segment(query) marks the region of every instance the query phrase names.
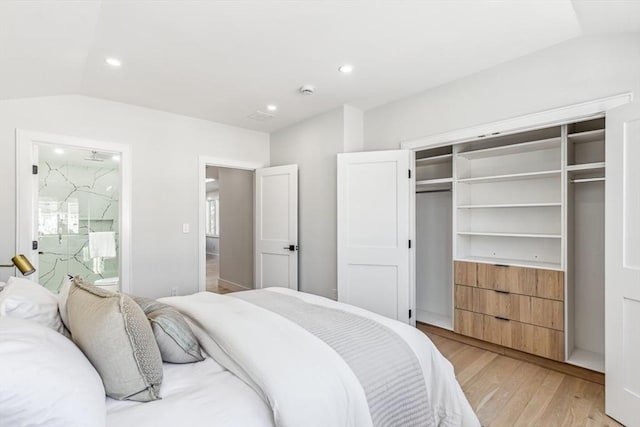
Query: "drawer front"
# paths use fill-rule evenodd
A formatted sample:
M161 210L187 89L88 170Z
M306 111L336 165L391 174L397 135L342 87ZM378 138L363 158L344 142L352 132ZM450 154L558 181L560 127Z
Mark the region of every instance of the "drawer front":
M511 347L517 350L560 361L564 361L564 333L560 331L543 327L517 322L512 322L511 329L512 327Z
M476 290L477 294L475 311L492 316L496 316L528 323L531 321L531 297L507 292L479 288Z
M561 331L519 322L498 317L485 315L483 321L483 340L528 353L555 360L564 361L564 335Z
M463 310L472 311L478 311L474 308L478 305L474 301L477 296L476 292L477 288L466 286L459 285L455 285L455 294L454 298L455 302L455 307Z
M483 322L483 340L508 347L512 347L512 325L514 322L508 319L502 317L485 315Z
M455 309L454 331L460 334L480 339L483 339L483 327L484 315L465 310Z
M564 303L561 301L534 297L531 297L531 320L524 323L530 323L535 325L562 331L564 330Z
M454 283L459 285L472 286L474 287L477 286L477 264L472 262L454 261Z
M482 288L509 292L527 295L533 295L535 291L536 279L536 270L527 268L487 264L478 264L478 286Z
M536 284L536 289L535 296L562 301L564 300L564 274L560 271L538 269L537 271Z
M478 264L477 271L478 279L478 287L482 288L508 292L524 295L535 296L542 298L560 300L564 300L564 289L563 272L559 271L487 264Z

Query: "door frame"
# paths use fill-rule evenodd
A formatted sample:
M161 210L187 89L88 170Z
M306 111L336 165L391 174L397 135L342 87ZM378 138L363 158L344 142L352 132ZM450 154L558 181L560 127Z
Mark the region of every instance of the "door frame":
M120 154L120 174L121 184L119 205L120 223L119 227L120 263L120 288L123 293L129 293L133 291L131 284L131 193L132 166L130 149L129 145L124 144L21 129L16 129L16 253L34 254L30 242L38 237L34 221L36 194L33 190L33 181L32 166L34 162L33 150L35 145L53 145L81 149L86 149ZM36 278L32 275L26 278L33 280Z
M206 166L229 168L254 171L267 166L261 162L244 161L215 157L204 155L198 156L198 253L198 291L202 292L206 291L206 226L206 217L205 213L206 207ZM255 205L254 207L253 216L255 220ZM255 179L254 181L254 195L255 193ZM254 248L255 246L255 235L254 237Z

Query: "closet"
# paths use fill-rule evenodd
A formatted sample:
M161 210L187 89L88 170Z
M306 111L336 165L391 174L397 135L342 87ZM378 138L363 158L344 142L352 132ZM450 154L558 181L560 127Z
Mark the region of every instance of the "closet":
M506 135L485 135L449 146L417 151L415 161L416 321L454 330L459 333L537 355L574 364L598 371L604 371L604 237L605 117L592 117L584 120L551 127Z

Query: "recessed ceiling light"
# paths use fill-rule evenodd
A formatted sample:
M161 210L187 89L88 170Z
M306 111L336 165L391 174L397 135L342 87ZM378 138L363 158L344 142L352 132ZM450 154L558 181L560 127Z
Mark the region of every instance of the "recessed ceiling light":
M275 111L277 110L277 106L273 104L269 104L268 106L267 104L267 110L271 111Z
M112 160L116 161L120 161L120 155L113 155L112 158Z
M119 68L122 66L122 62L120 59L113 57L107 57L105 60L106 63L110 66L115 68Z
M214 178L206 178L205 181L207 183L213 182L217 180Z
M54 151L54 153L60 155L64 154L64 150L61 148L55 148Z
M347 74L351 73L353 70L353 66L349 64L345 64L341 66L340 66L338 70L342 73Z

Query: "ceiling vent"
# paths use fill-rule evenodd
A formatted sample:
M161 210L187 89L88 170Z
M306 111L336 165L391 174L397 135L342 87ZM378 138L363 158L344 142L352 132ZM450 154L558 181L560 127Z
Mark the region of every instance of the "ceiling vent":
M248 118L253 120L260 121L266 121L271 119L275 116L274 115L258 110L248 116Z

